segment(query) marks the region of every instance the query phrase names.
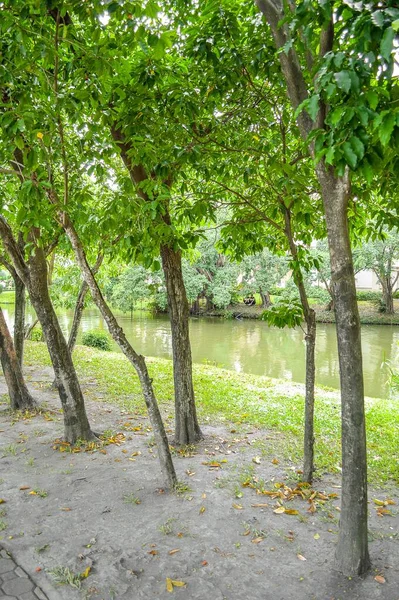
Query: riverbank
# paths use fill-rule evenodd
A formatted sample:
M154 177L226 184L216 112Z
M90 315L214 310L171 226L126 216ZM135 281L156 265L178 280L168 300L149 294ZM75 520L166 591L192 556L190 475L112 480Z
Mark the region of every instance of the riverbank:
M399 325L399 300L394 300L395 313L391 315L379 312L377 304L372 302L362 301L358 302L360 320L362 324L387 325ZM260 306L247 306L243 304L229 306L225 309L217 309L210 311L205 311L195 316L207 316L227 318L260 319L265 309ZM325 305L312 304L312 308L316 311L316 321L320 323L335 323L335 317L333 309L330 311L326 310Z
M339 400L336 392L318 389L316 404L317 475L312 489L296 487L300 478L303 386L256 376L240 375L206 365L194 367L194 380L204 441L194 446L172 449L180 485L177 493L167 493L162 486L152 433L135 375L123 355L77 347L74 355L92 427L103 433L101 446L70 448L62 442L62 417L57 396L50 388L53 375L44 343L27 343L25 373L31 391L43 406L41 414L9 415L3 395L0 407L1 542L49 597L64 600L120 600L183 597L187 600L202 600L206 595L216 600L266 599L322 600L333 597L343 600L396 600L399 585L398 518L398 489L392 479L398 475L394 468L398 421L396 406L387 401L367 400L370 461L370 550L373 566L367 578L349 580L333 572L333 559L337 537L340 502L340 476L338 444ZM170 438L173 433L172 368L169 360L147 359ZM0 394L5 392L4 380L0 377Z

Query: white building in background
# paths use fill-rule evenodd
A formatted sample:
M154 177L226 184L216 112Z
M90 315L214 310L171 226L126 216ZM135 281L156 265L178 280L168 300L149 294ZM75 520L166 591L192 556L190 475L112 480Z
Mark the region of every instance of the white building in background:
M355 275L356 287L358 290L371 291L381 291L381 286L376 275L373 271L369 270L364 270L359 272Z

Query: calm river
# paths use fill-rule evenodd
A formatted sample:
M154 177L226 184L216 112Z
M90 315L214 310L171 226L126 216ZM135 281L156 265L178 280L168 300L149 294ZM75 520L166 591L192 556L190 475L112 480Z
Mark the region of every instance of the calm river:
M227 320L216 318L192 318L190 324L193 361L199 363L208 362L234 371L268 376L303 383L305 374L305 353L304 336L302 330L278 329L256 320ZM364 363L365 393L369 396L386 397L386 369L381 367L383 360L393 360L398 352L399 326L380 326L370 325L362 327L362 340ZM136 350L144 355L171 358L171 337L168 318L163 316L154 317L147 313L136 311L132 321L128 315L119 314L118 319ZM316 364L316 383L338 389L339 383L337 349L334 325L317 324ZM97 309L86 309L82 320L81 331L106 328ZM67 332L71 322L73 313L64 309L58 312L62 329ZM12 323L12 305L4 305L3 309L8 322Z

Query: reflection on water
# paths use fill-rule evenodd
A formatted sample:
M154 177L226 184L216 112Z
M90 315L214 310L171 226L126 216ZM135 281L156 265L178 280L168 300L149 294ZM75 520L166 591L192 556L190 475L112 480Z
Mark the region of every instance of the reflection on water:
M193 360L198 363L207 361L234 371L262 375L300 382L305 381L305 353L304 332L299 328L293 330L272 328L262 321L244 320L226 320L215 318L193 318L190 322L190 326ZM381 367L382 361L395 358L399 338L399 327L371 325L362 327L362 338L365 390L366 395L377 397L385 397L386 393L385 385L386 373ZM118 320L136 351L144 355L171 358L172 353L169 321L166 316L154 317L145 313L136 312L132 321L129 315L118 315ZM317 324L316 360L316 380L318 384L335 388L339 388L339 376L336 338L334 325ZM97 309L85 310L81 326L81 332L94 329L107 330ZM74 314L70 311L58 311L61 327L67 333ZM8 323L12 322L11 306L7 305L3 310Z

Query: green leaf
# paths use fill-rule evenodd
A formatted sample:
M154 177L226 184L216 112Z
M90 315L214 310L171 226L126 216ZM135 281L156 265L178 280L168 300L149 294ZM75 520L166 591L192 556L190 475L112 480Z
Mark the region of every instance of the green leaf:
M396 115L393 113L388 113L384 118L380 126L379 127L378 132L379 138L383 146L387 145L390 139L395 125L396 119Z
M390 59L393 47L393 41L395 37L395 32L393 27L388 27L385 31L382 38L380 47L380 51L383 58L388 61Z
M378 27L382 28L384 25L384 11L382 10L378 10L373 13L372 12L371 18L372 22Z
M348 165L353 169L355 169L357 164L358 159L357 156L353 150L351 145L348 141L343 143L342 147L343 149L343 153Z
M352 136L349 140L353 150L355 153L359 161L363 158L365 152L365 148L363 143L358 137L354 136Z
M329 119L330 123L334 126L338 124L341 121L342 117L346 111L346 107L344 106L339 106L332 111L329 117Z
M374 91L370 90L366 92L366 97L368 102L371 109L374 110L377 108L379 102L379 98L378 94Z
M392 27L395 32L399 31L399 19L396 19L396 20L392 22Z
M329 147L327 151L325 157L325 162L328 164L332 165L334 161L335 149L335 147Z
M310 98L306 109L311 118L314 123L316 119L319 109L319 95L317 94L315 95L314 95Z
M334 75L336 81L339 88L343 90L347 93L349 93L351 86L352 83L351 78L349 71L345 70L339 72Z

